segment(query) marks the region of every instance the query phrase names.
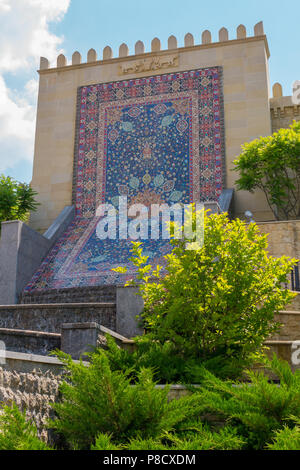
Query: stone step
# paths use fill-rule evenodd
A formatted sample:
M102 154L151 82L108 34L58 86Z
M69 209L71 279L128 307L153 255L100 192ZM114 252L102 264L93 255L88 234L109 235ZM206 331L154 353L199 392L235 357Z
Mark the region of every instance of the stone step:
M28 292L23 292L19 300L19 304L37 304L60 303L83 303L90 302L88 303L111 302L115 302L116 298L116 286L103 285L103 286L82 287L58 289L47 289L39 291Z
M0 341L4 342L6 350L16 352L43 355L48 355L50 351L61 347L61 334L55 333L37 331L14 329L4 328L0 328Z
M46 331L50 333L60 333L61 325L65 323L78 323L95 322L113 330L116 331L116 305L114 302L88 303L65 303L43 304L28 304L6 305L0 306L0 328L17 329L35 331Z
M129 351L133 351L135 347L134 341L123 336L108 328L93 322L89 323L70 323L61 325L61 333L5 328L0 328L0 341L4 343L6 351L30 354L47 355L55 349L59 349L69 354L75 359L79 359L84 352L91 351L95 347L107 347L107 343L104 335L109 335L114 338L118 346Z

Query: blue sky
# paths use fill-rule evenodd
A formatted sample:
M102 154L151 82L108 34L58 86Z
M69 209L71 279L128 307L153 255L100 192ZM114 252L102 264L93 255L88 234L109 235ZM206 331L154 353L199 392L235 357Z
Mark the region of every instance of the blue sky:
M300 5L299 0L288 0L284 2L277 0L254 0L248 1L226 0L215 0L211 2L199 0L153 0L149 1L126 0L0 0L0 38L1 42L0 59L0 171L23 181L31 181L38 76L37 71L40 55L47 56L54 66L57 53L64 52L70 62L73 51L79 50L85 60L88 49L92 47L97 50L98 56L102 57L102 50L107 45L111 46L116 57L120 43L126 42L132 54L135 42L140 39L145 43L146 51L150 50L151 39L156 36L161 39L162 48L166 48L168 38L172 33L177 37L179 46L183 45L183 38L188 31L195 36L195 43L200 43L202 30L208 29L212 32L213 40L217 40L219 29L224 26L229 30L230 38L235 39L236 27L241 23L245 25L249 36L253 35L253 26L258 22L263 20L271 51L270 66L271 85L278 80L283 86L285 95L290 95L293 81L300 80L300 35L299 21Z

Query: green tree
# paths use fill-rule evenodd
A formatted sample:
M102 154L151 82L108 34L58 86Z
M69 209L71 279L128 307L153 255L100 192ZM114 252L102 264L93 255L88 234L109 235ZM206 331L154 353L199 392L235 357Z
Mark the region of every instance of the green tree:
M0 175L0 222L11 220L19 220L26 221L30 212L36 210L38 204L35 200L36 192L31 188L29 184L17 182L13 178Z
M300 122L295 122L287 129L281 129L270 136L257 139L249 143L245 143L242 147L242 152L234 162L235 166L235 171L239 172L239 178L236 183L239 190L246 190L252 192L259 188L263 191L267 199L269 205L276 219L281 220L295 219L300 217Z
M159 266L154 269L148 262L148 256L143 256L140 242L133 243L133 256L131 260L138 268L137 280L140 284L140 292L144 299L144 309L142 315L146 329L155 342L162 344L169 342L177 354L185 359L194 358L204 361L213 361L217 367L233 364L241 369L250 359L251 355L260 349L266 339L277 330L279 325L274 321L274 316L290 302L295 295L281 286L287 282L287 277L296 261L286 257L274 258L267 254L267 235L261 234L256 224L247 225L239 219L230 222L226 214L208 216L204 216L204 244L196 250L186 250L186 240L173 240L174 248L171 254L166 256L166 266L164 274Z

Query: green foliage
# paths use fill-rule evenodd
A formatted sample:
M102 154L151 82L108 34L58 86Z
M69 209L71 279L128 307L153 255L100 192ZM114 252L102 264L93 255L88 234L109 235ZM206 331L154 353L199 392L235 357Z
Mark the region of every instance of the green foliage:
M118 442L121 449L140 450L196 450L239 449L260 450L268 448L282 450L291 450L300 449L300 372L292 373L288 364L274 356L272 361L265 359L263 366L265 370L269 370L278 377L281 385L269 381L268 376L261 372L247 371L248 382L234 382L221 380L202 366L195 366L194 375L201 384L200 388L194 388L194 395L171 401L168 408L169 419L165 421L164 432L154 433L151 438L143 438L139 435L130 439L128 443ZM97 449L109 449L104 439L104 444L98 442ZM109 441L109 446L115 445L115 441Z
M243 448L245 444L241 437L237 435L236 431L230 427L225 427L218 432L213 432L203 425L199 424L189 432L187 437L181 437L175 433L166 433L160 437L144 439L139 438L131 439L129 443L120 446L116 446L108 435L101 434L97 437L95 445L90 450L168 450L172 451L181 450L238 450Z
M260 233L258 227L254 224L247 225L239 219L230 222L226 214L207 216L205 213L204 222L204 245L193 250L186 250L186 240L173 240L174 248L171 254L166 256L166 273L161 276L161 267L152 267L148 262L148 257L143 255L141 243L133 243L131 260L138 269L137 279L144 302L144 310L142 314L145 328L152 339L162 345L168 343L167 348L173 349L177 358L187 361L191 358L200 361L207 361L218 366L222 375L226 369L231 374L242 370L250 361L251 355L262 348L263 342L279 328L273 317L290 302L295 295L281 286L288 281L287 277L296 261L286 257L276 258L267 255L267 236Z
M271 449L276 450L300 450L300 371L293 374L287 363L279 360L274 356L273 360L265 360L264 367L277 376L281 384L271 383L263 372L247 371L249 383L226 381L219 379L203 367L199 367L198 374L201 379L201 387L190 387L190 394L178 399L168 400L168 387L156 388L149 370L143 369L138 375L135 385L131 385L126 373L111 371L105 351L100 350L90 355L91 362L89 367L72 361L71 357L61 352L57 353L68 371L67 380L61 385L62 401L53 405L58 417L48 424L62 435L68 449L117 450L234 450L242 449L255 450ZM0 450L45 450L49 449L45 443L38 438L35 425L27 421L14 403L12 407L4 406L0 415Z
M24 221L28 219L29 211L35 211L38 205L38 204L35 200L36 193L27 183L20 183L9 177L5 177L4 175L0 175L0 222L11 220L20 220Z
M245 443L241 437L237 435L236 431L230 427L226 427L217 432L211 432L208 428L198 424L199 425L195 427L189 432L187 437L180 437L176 434L167 433L159 440L142 440L136 439L131 441L125 448L129 450L168 450L172 451L181 450L191 451L200 450L238 450L243 449Z
M13 403L12 406L3 406L0 411L0 450L51 450L43 441L38 438L36 425L26 420L25 413L20 412L16 404Z
M197 393L201 396L203 405L206 410L235 427L239 435L245 439L249 449L264 449L272 440L276 431L283 430L285 426L290 428L294 426L290 417L300 418L300 372L292 373L288 363L281 361L274 356L272 361L266 360L264 366L276 374L280 381L280 386L269 382L268 377L262 372L247 371L250 383L238 382L234 384L228 381L222 381L206 370L202 368L202 387Z
M234 378L241 373L241 364L239 360L235 361L233 359L229 362L225 357L216 357L207 361L197 358L185 358L177 353L176 349L173 343L167 341L163 344L153 339L150 334L135 338L135 350L131 352L118 347L114 339L107 334L107 347L106 354L109 360L111 369L115 371L123 371L130 370L129 376L133 384L139 371L144 368L150 368L153 372L153 377L155 381L161 384L168 383L180 383L184 384L199 383L200 378L198 372L199 366L203 366L221 378Z
M241 154L235 161L235 170L239 172L240 176L236 183L239 190L247 190L251 192L258 188L262 190L265 194L269 205L277 220L300 218L300 122L294 122L289 129L281 129L271 136L258 138L252 142L243 145Z
M276 432L274 439L272 443L268 444L267 448L270 450L300 450L300 419L296 420L298 425L292 428L286 426L281 430Z
M136 437L147 439L158 435L164 430L170 430L177 423L191 413L190 407L192 398L187 399L174 409L174 405L168 402L168 387L162 388L155 388L155 384L152 380L152 371L142 368L138 373L134 387L130 383L129 372L111 371L108 359L103 351L99 351L90 355L91 362L88 368L82 363L76 363L66 354L57 351L58 358L62 361L69 372L68 382L63 382L60 388L62 396L62 401L52 405L59 418L51 421L50 426L65 437L72 448L81 449L86 449L95 444L96 437L102 434L109 434L116 444L125 442ZM193 412L197 412L198 407L194 405Z
M177 355L173 345L168 342L162 344L151 339L148 335L135 338L136 348L133 353L120 348L116 345L115 340L107 335L107 349L106 354L109 360L111 369L124 371L130 370L130 376L133 383L138 373L142 368L150 368L153 372L153 376L154 380L160 383L189 383L191 376L188 372L187 367L190 362Z
M111 439L110 435L106 434L100 433L96 438L95 444L91 446L91 450L120 450L120 446L116 446L111 440Z

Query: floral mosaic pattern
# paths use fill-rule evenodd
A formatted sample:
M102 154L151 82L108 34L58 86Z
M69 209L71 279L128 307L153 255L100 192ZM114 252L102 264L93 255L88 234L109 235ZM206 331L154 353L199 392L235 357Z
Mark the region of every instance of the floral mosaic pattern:
M121 284L134 274L134 268L130 260L130 240L99 240L96 235L96 228L99 218L95 214L100 203L109 203L118 208L119 196L126 196L129 204L140 203L145 205L166 203L170 204L217 200L223 188L223 147L222 70L218 67L179 73L162 75L146 78L81 87L77 135L78 144L75 154L76 181L75 185L76 205L76 218L51 251L25 290L30 291L45 289L108 284ZM152 263L163 262L163 256L171 250L168 240L148 240L142 243ZM128 275L118 274L110 270L119 265L129 267Z

